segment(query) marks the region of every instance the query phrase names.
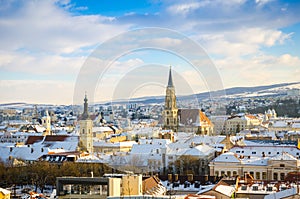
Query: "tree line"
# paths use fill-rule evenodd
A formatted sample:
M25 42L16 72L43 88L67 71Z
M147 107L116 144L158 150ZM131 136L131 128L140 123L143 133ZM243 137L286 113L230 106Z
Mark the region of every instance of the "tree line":
M46 185L50 185L55 186L57 176L58 177L68 176L77 177L91 177L91 171L95 177L101 177L105 173L117 172L111 168L104 164L94 163L85 163L65 162L61 164L50 163L45 161L39 161L34 163L21 166L14 166L9 163L0 162L0 187L11 187L15 185L19 186L26 185L33 185L36 192L39 188L43 194Z

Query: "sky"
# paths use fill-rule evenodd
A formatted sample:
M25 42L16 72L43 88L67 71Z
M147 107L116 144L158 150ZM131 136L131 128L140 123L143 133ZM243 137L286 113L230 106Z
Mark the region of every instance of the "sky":
M274 0L201 0L197 1L159 0L112 0L108 1L64 0L0 0L0 103L21 102L43 104L74 104L83 99L85 90L92 103L120 99L130 99L136 97L164 95L170 66L171 64L177 96L232 87L266 85L289 82L298 82L300 75L300 2L295 0L278 1Z

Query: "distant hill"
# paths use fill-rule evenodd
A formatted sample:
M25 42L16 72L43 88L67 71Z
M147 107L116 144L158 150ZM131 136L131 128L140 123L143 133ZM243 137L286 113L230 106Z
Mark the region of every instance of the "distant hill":
M286 95L286 91L293 88L297 88L300 89L300 82L295 82L291 83L284 83L269 85L249 87L236 87L224 89L224 92L217 91L211 92L206 92L198 93L194 95L178 96L178 100L190 100L188 99L194 100L196 95L199 101L201 100L209 98L211 94L225 93L226 95L219 96L222 98L238 98L253 97L266 96L264 97L271 96L280 96ZM157 103L163 103L165 96L150 96L130 99L129 103L142 103L146 104ZM0 104L0 107L4 107L25 106L30 104L22 102L18 102L14 103L10 103ZM113 103L120 103L127 104L129 100L118 100ZM112 102L102 103L94 103L97 104L106 104L108 105ZM44 106L50 106L49 105Z
M294 82L292 83L284 83L269 85L260 86L248 87L236 87L225 89L224 90L224 94L225 92L226 96L220 96L223 98L239 98L261 96L273 96L286 95L286 90L293 88L300 88L300 82ZM130 99L130 103L142 103L146 104L155 103L160 103L164 102L164 96L154 96L150 97L145 97ZM195 94L200 101L201 100L209 98L211 93L209 92L204 92L202 93ZM195 95L188 95L184 96L178 96L178 99L181 100L195 99ZM117 101L114 103L128 103L128 101L127 101L119 100L121 101ZM216 93L222 93L219 91L213 91Z

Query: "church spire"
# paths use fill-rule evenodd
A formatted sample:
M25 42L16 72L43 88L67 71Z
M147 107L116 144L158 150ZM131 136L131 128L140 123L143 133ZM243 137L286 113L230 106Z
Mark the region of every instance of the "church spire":
M82 119L84 120L89 119L88 106L88 102L87 95L85 92L84 105L84 111L82 115Z
M168 86L166 87L174 87L172 77L171 67L170 65L169 73Z
M175 89L172 78L172 70L171 65L169 71L169 75L168 84L166 90L165 103L165 107L163 112L164 120L164 128L168 129L172 129L173 131L177 131L178 127L178 120L177 116L178 108L177 110L176 100Z

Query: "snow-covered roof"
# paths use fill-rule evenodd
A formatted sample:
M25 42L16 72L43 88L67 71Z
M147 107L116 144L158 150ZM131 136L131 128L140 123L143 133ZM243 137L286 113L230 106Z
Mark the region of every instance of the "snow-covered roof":
M212 136L196 135L198 136L193 136L186 140L185 142L191 144L192 142L196 144L200 144L203 143L209 145L213 144L217 144L223 141L226 137L227 136L221 136L223 135L217 136Z
M262 157L251 157L251 155L249 159L249 157L243 157L245 158L241 159L241 163L245 165L257 165L264 166L268 165L268 159L270 158Z
M284 121L275 121L273 125L273 127L279 127L277 128L282 127L287 127L287 123Z
M255 157L253 156L259 157L263 156L263 154L267 157L273 157L277 155L283 153L281 152L286 152L295 157L297 157L300 155L300 151L296 146L292 145L275 145L271 143L268 144L264 143L255 143L249 146L234 146L234 147L230 149L230 151L235 153L238 155L248 156Z
M62 149L65 151L74 151L76 150L78 145L79 139L77 136L69 136L71 137L67 137L64 141L45 141L45 139L39 142L37 142L31 145L15 146L9 146L1 145L0 148L1 159L5 161L11 156L11 157L18 158L26 160L36 160L43 155L48 154L48 152L52 150L53 149Z
M232 196L232 195L235 191L235 187L223 185L218 185L215 187L215 191L219 192L229 197Z
M298 159L286 152L283 152L279 154L274 157L270 158L273 160L288 161L295 161Z
M92 163L103 163L103 160L93 155L87 155L89 156L84 156L79 158L76 162Z
M168 139L139 139L139 143L141 144L145 144L158 145L166 145L172 142Z
M11 191L1 188L0 187L0 192L1 192L5 195L7 195L11 193Z
M113 132L113 129L107 126L102 126L100 127L93 127L92 131L95 132Z
M113 142L115 143L109 142L107 142L103 140L94 139L93 144L95 148L95 146L98 147L96 146L101 147L99 146L106 147L130 147L135 144L137 143L134 141L118 142Z
M286 198L290 196L296 195L297 193L297 188L293 187L293 188L278 192L270 194L265 196L264 199L271 199Z
M214 162L225 162L236 163L240 163L241 161L237 156L235 153L231 152L226 152L228 153L224 153L220 155L213 160L211 161Z
M187 148L189 149L185 151L182 155L199 156L204 157L215 152L215 149L207 145L203 144L190 148Z
M132 147L132 148L130 153L133 154L140 154L149 155L158 149L165 147L163 146L165 145L151 144L134 144Z
M292 126L292 128L300 128L300 123L293 123Z

